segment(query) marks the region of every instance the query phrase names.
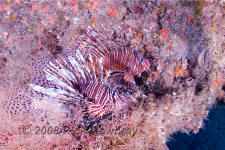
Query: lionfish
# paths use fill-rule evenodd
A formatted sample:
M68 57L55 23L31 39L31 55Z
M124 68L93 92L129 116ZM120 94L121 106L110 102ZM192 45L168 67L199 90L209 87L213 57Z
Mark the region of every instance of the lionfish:
M45 74L45 78L48 88L40 85L34 84L28 84L31 88L42 95L42 97L54 98L62 102L72 101L80 100L84 100L88 114L92 117L96 116L101 117L106 114L110 112L115 112L120 110L125 107L129 99L126 95L120 94L116 91L107 86L107 79L109 76L110 72L109 70L104 77L102 72L103 68L102 59L94 60L90 54L84 55L81 54L80 51L76 49L68 55L63 55L58 59L54 61L45 61L44 67L40 67ZM84 99L87 98L87 100Z
M35 83L29 84L30 87L47 99L55 98L61 102L69 102L84 99L88 114L92 117L96 116L101 117L106 114L118 111L124 108L129 101L129 96L124 94L119 93L116 89L110 87L108 80L112 72L119 72L124 74L124 79L128 81L133 77L146 70L149 71L149 60L144 59L142 55L126 49L117 50L115 46L109 43L106 38L105 38L93 30L87 29L77 40L76 47L69 52L61 55L59 58L54 61L49 60L45 61L44 66L39 68L46 74L43 80L38 80L44 82L41 86Z
M135 75L139 75L144 71L150 72L150 61L145 58L144 58L143 54L136 52L132 49L128 49L123 43L118 45L113 44L108 41L110 41L108 36L103 36L96 28L92 28L90 26L87 30L83 31L83 34L77 38L78 43L81 48L81 51L87 53L85 52L91 53L94 57L98 58L102 58L103 64L103 72L110 70L113 72L119 72L123 74L124 75L124 79L129 82ZM103 30L105 29L102 26Z

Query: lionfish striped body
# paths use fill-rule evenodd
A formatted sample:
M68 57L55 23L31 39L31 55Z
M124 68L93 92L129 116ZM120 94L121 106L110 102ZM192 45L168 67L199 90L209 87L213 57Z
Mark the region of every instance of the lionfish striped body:
M62 102L70 101L72 97L73 101L79 100L79 97L86 97L88 100L85 101L86 107L88 112L91 117L96 116L101 117L105 114L121 110L127 103L128 100L126 96L118 94L117 92L112 90L106 85L107 79L109 75L109 70L104 77L102 73L103 69L102 60L101 58L97 60L93 60L92 56L90 55L85 56L81 54L79 50L75 50L71 53L75 54L75 56L70 55L61 57L61 58L55 61L50 61L42 68L45 73L45 79L49 82L55 86L48 88L30 83L30 87L34 89L37 92L43 94L47 97L50 97L50 99L54 98Z
M118 94L114 91L113 91L109 88L103 84L98 82L92 82L90 83L86 83L81 86L83 91L85 91L85 94L92 100L94 100L94 103L91 102L89 106L88 111L91 116L97 115L98 116L102 116L108 112L115 111L122 109L127 100L126 101L126 97L123 96Z
M124 50L117 50L112 52L104 57L103 58L103 65L105 69L116 70L124 73L124 78L126 81L130 81L135 75L139 75L141 73L146 70L149 71L149 65L150 67L149 61L140 56L136 56L134 52L131 52L126 49Z
M118 47L118 48L112 44L108 42L109 40L97 33L99 33L100 32L96 30L98 29L87 29L87 30L83 35L78 38L78 42L80 39L80 44L82 48L83 49L80 50L85 52L90 53L97 58L102 58L103 64L103 68L104 68L103 72L104 72L108 70L124 73L124 78L126 81L130 81L135 75L139 75L144 71L150 72L150 64L149 60L145 59L142 54L138 53L136 53L132 50L128 50L125 46L122 48Z

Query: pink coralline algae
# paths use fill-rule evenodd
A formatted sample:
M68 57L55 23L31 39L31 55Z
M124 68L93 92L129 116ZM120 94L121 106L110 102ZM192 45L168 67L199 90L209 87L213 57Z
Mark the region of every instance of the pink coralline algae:
M203 120L207 118L208 112L217 102L224 105L225 67L224 38L224 15L223 10L225 2L217 1L155 0L148 1L138 0L129 1L125 0L106 1L102 0L38 1L7 0L0 2L0 134L0 149L26 149L43 150L47 149L58 150L73 150L78 149L103 150L107 149L162 150L169 149L166 144L172 134L178 132L190 133L191 132L198 133L199 129L204 127Z

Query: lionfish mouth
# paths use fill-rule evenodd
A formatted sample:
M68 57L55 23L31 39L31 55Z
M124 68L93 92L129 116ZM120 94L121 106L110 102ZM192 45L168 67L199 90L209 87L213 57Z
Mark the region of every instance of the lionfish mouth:
M124 74L124 80L127 82L131 82L132 78L136 75L132 74Z

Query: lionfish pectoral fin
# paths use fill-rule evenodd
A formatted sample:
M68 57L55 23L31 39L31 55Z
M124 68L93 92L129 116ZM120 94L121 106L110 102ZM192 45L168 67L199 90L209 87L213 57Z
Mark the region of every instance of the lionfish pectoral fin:
M91 118L92 117L96 117L94 116L101 117L105 114L106 114L106 110L101 107L101 105L92 103L89 103L87 106L87 111Z
M103 64L102 56L99 60L99 67L98 76L98 80L100 83L103 79L103 66L102 62Z
M110 76L110 74L113 72L111 70L107 70L106 73L105 77L104 77L103 81L105 84Z

